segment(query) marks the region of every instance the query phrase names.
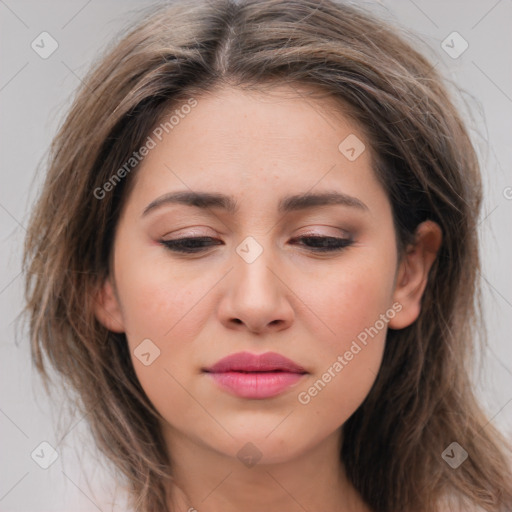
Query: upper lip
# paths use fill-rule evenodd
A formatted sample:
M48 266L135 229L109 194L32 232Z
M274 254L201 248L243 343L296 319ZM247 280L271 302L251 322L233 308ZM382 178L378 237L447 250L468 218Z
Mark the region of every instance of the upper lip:
M279 371L302 374L307 373L305 369L293 361L275 352L268 352L261 354L254 354L247 352L240 352L228 356L220 360L212 366L203 370L210 373L223 373L231 371L248 372L264 372Z

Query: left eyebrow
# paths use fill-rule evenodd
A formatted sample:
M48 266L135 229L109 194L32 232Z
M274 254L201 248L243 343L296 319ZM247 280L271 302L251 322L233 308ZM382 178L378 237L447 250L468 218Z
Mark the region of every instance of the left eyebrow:
M309 193L287 196L280 200L278 208L279 213L285 213L319 206L332 205L339 205L356 208L365 211L369 211L369 208L361 200L349 195L337 192L325 192L323 193Z
M162 206L169 204L181 204L205 209L212 208L218 208L223 209L232 214L238 212L239 206L236 200L231 196L218 193L202 192L182 191L169 193L159 197L150 203L144 210L142 216L146 215L151 211ZM363 211L369 211L369 208L360 200L352 196L337 192L325 192L321 193L308 193L286 196L280 199L278 206L278 212L282 214L294 211L335 204L359 209Z

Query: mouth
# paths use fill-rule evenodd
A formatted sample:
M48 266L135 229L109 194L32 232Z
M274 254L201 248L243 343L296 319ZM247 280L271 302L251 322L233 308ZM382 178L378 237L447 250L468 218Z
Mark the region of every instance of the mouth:
M222 359L212 366L203 370L221 389L238 397L252 399L265 399L279 395L299 382L308 372L301 366L280 354L269 352L260 355L243 352L234 354Z

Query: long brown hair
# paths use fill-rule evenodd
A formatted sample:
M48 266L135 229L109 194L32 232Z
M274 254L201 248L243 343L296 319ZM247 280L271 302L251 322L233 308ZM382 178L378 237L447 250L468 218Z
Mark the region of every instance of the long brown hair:
M396 29L363 10L334 0L212 0L205 2L182 2L154 8L100 60L86 79L52 145L46 181L30 221L25 247L26 291L33 361L48 385L48 362L56 369L69 389L78 394L97 445L127 480L137 511L165 511L167 490L173 473L158 425L159 416L136 379L124 334L109 333L94 317L94 297L109 273L112 242L119 212L137 166L120 175L119 168L141 147L163 114L222 85L259 89L283 83L308 87L336 99L364 129L374 153L374 169L391 202L399 247L405 247L420 222L430 218L442 227L443 243L430 273L419 318L408 328L388 332L383 362L377 379L365 401L343 426L342 458L348 477L370 508L378 512L433 511L452 498L463 506L479 506L488 511L512 511L512 474L508 459L511 447L485 416L475 398L472 379L474 334L482 324L477 277L480 268L476 225L482 199L478 160L467 132L442 79L429 62L396 33ZM455 470L443 460L442 453L454 440L468 452L468 459ZM119 178L112 187L104 187L116 173Z

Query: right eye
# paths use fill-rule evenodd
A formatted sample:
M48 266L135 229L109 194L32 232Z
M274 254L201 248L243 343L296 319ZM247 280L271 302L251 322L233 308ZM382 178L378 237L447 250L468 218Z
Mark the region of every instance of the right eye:
M221 241L210 237L202 236L204 237L191 237L168 240L161 240L160 243L173 252L188 253L196 253L201 252L215 245L220 245ZM210 244L209 241L215 241L219 243Z

